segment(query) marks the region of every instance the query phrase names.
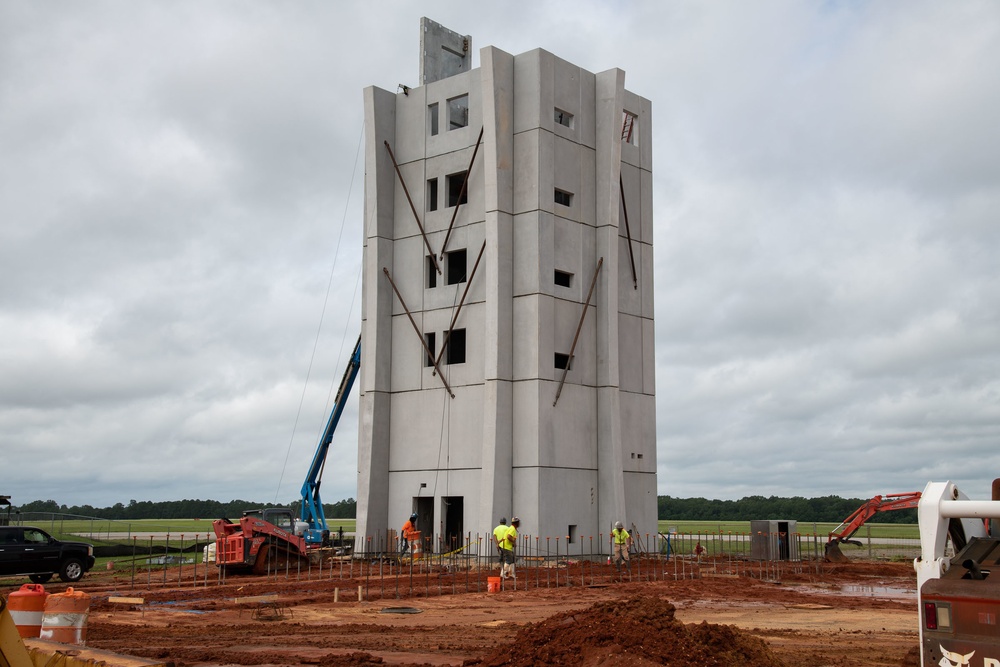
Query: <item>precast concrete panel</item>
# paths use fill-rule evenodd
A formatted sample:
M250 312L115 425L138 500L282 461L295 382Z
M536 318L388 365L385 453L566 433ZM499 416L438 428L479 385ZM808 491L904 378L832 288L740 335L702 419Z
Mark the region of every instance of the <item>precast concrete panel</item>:
M657 489L655 473L642 473L624 472L624 479L626 507L625 517L622 522L630 528L634 524L643 541L647 541L647 534L651 537L655 535L658 529L657 512ZM648 544L647 549L653 548Z
M656 336L654 322L651 318L642 318L643 336L643 357L644 361L643 370L643 388L642 393L653 396L655 395L655 373L656 369L655 346L655 342ZM646 427L651 429L655 436L655 410L654 410L652 424Z
M539 174L542 168L540 142L543 135L541 131L536 129L515 134L513 141L514 168L513 189L513 201L514 213L518 214L537 211L540 207L540 190L541 186Z
M480 131L483 126L480 74L480 70L476 69L470 72L436 82L428 86L426 103L430 105L436 102L443 111L438 135L427 137L427 155L441 155L474 146ZM447 109L449 101L468 95L468 123L463 127L451 128L448 120Z
M396 222L394 226L394 238L398 240L410 237L421 237L420 225L424 225L426 184L424 162L399 163L399 172L402 176L402 181L394 171L394 215ZM407 194L408 193L420 218L419 226L413 213Z
M363 267L363 293L362 314L363 322L371 323L369 327L363 327L362 354L362 362L360 372L360 392L376 390L389 392L391 385L392 337L391 327L386 326L377 327L374 323L388 321L393 312L395 297L382 272L382 266L392 266L393 256L393 244L390 240L379 237L369 237L364 248Z
M540 295L534 294L513 298L513 380L538 379L539 357L540 353L539 344L541 338Z
M396 94L396 143L392 148L397 160L404 163L420 160L426 153L426 139L429 133L407 131L411 128L423 126L427 121L426 87L410 88L407 94L401 92Z
M641 221L642 215L642 207L641 190L642 186L640 169L622 162L619 189L624 191L625 201L620 209L621 219L619 226L619 234L624 238L630 236L633 241L639 243L644 241L651 242L651 237L644 237ZM627 213L628 226L626 227L626 215Z
M650 395L622 391L620 400L622 415L622 435L623 467L626 471L652 473L656 473L656 441L655 426L650 426L649 419L655 419L655 397Z
M555 538L560 537L560 553L565 555L567 551L566 538L569 526L576 526L577 538L569 547L571 556L580 553L581 545L585 553L590 553L590 537L594 537L593 546L597 551L600 531L595 518L598 500L596 472L592 470L569 470L542 468L538 472L540 505L546 509L536 530L542 544L548 539L549 549L555 556Z
M392 317L393 359L391 366L391 391L395 393L415 391L420 390L422 383L422 373L424 354L420 340L409 319L405 314ZM423 333L422 317L418 312L414 318Z
M552 215L537 210L513 217L512 234L513 249L512 254L512 295L516 297L535 294L541 291L541 269L545 242L552 243L550 230L554 223Z
M638 226L640 229L640 235L645 245L651 248L654 241L653 193L652 173L645 170L640 173L640 209L638 218L640 222Z
M452 400L442 386L440 390L432 390L405 392L395 392L392 396L390 416L391 422L398 426L391 431L390 444L391 453L389 462L391 471L435 468L442 443L447 441L449 424L448 419L449 404Z
M547 391L538 408L542 414L547 416L539 433L539 465L557 468L581 468L596 470L598 466L597 453L597 397L592 388L566 384L562 390L557 405L553 407Z
M512 459L511 464L514 468L531 467L539 465L539 442L545 437L545 430L550 428L549 420L541 418L540 408L542 404L541 391L541 383L535 379L512 382ZM550 399L548 405L552 405Z
M553 237L551 242L552 254L552 269L543 274L542 284L546 286L545 292L558 298L581 302L585 300L590 282L587 268L592 265L594 232L592 228L555 216L552 227ZM554 280L555 269L571 274L569 287L555 285Z
M461 35L426 17L420 17L420 64L418 81L422 86L470 70L472 65L472 39L470 35Z
M636 316L640 316L642 312L642 291L639 287L639 281L642 276L643 267L641 249L641 244L635 243L630 244L627 238L619 235L618 242L618 271L617 282L619 287L618 294L618 304L619 312ZM633 278L633 261L635 266L635 282Z
M589 182L587 181L587 164L593 164L593 151L572 142L553 135L551 139L553 154L552 177L553 188L547 192L547 196L551 199L551 211L560 217L582 223L586 217L584 207L587 201L587 191L592 191L593 177L591 170ZM570 194L569 206L555 202L555 189ZM541 190L543 199L546 196L546 190Z
M584 304L543 297L541 300L543 329L547 319L546 306L551 306L552 323L548 330L552 332L548 345L544 336L539 342L540 366L538 371L539 377L559 381L564 371L554 366L554 353L569 354L576 336L576 345L566 378L567 384L577 384L592 387L597 385L596 307L591 303L584 316Z
M522 522L518 533L524 536L538 536L539 525L540 503L540 481L539 477L540 469L536 467L519 467L515 465L512 471L512 502L508 519L512 516L518 516Z
M551 100L551 77L544 79L540 61L546 53L539 48L514 57L514 134L534 130L542 126L542 106L545 99Z
M618 351L620 362L619 387L624 392L642 392L643 386L643 370L646 361L643 357L643 331L641 318L619 312L619 322Z
M641 263L642 271L639 278L640 282L639 288L640 290L642 303L641 310L642 316L646 319L652 320L654 313L654 292L655 288L654 275L654 258L652 246L645 244L640 245L641 257Z

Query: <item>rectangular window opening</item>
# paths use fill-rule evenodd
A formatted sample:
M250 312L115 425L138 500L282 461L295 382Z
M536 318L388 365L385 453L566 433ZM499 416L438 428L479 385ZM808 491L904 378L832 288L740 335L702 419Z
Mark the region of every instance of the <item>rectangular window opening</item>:
M571 206L572 198L572 193L567 192L556 188L554 191L554 199L555 203L567 207Z
M557 369L570 369L570 358L568 354L559 353L555 353L554 358L554 367Z
M425 261L427 277L427 288L431 289L437 287L437 271L433 256L426 256L426 263Z
M623 111L622 143L638 146L638 138L637 115L627 111Z
M469 107L468 94L447 100L448 120L448 131L466 127L469 123Z
M555 269L554 274L554 284L557 286L570 288L573 274Z
M577 525L569 525L567 529L567 539L568 543L573 544L577 543L577 533L578 535Z
M429 131L431 136L436 136L439 132L439 107L438 103L433 103L428 106L428 111Z
M447 263L447 284L452 285L466 282L467 278L467 249L451 251L446 253Z
M458 364L465 363L466 359L466 329L453 329L448 339L447 345L446 360L446 364Z
M425 352L425 359L424 366L429 367L434 366L434 364L436 353L436 336L435 332L425 333L424 337L427 349Z
M554 108L554 121L558 124L570 128L574 127L573 126L574 115L558 108Z
M427 211L436 211L438 208L438 179L434 178L427 181Z
M452 174L447 176L447 187L448 207L452 207L466 204L468 200L468 186L465 182L467 172L463 171L458 173ZM465 185L465 189L463 191L463 185Z

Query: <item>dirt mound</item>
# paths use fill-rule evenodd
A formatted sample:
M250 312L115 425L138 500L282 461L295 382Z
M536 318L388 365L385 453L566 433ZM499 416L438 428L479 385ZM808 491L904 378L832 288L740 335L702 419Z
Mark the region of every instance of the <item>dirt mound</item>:
M514 642L498 647L480 661L471 661L466 664L488 667L524 667L542 664L553 665L635 667L649 665L681 665L765 667L785 667L764 642L732 626L716 625L706 623L686 625L675 619L673 604L656 597L640 597L598 603L583 611L559 614L537 624L527 626L519 631Z

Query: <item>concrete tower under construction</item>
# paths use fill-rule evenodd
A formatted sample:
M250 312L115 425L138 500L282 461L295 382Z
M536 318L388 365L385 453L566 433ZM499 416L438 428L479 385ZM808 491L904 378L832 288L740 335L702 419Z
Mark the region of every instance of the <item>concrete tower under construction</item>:
M415 511L426 549L450 550L488 534L501 517L520 516L522 535L568 539L573 552L591 537L595 548L619 519L642 535L656 532L657 507L654 368L652 158L650 101L624 89L625 73L617 68L594 74L540 49L514 56L491 46L479 50L480 67L472 68L472 40L425 19L421 21L420 85L389 91L371 86L365 90L365 206L357 538L374 540L373 549Z

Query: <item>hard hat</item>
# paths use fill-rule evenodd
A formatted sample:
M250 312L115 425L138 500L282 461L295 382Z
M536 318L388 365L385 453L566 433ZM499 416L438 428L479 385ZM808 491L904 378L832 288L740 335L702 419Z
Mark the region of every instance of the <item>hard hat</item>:
M418 515L416 513L412 513L410 516L410 520L413 521L417 520L418 519Z
M520 522L519 518L517 516L513 516L515 517L512 517L511 522L512 525L517 524L521 523Z
M623 530L623 526L622 522L619 521L615 523L615 528L619 530Z
M506 518L504 517L502 517L499 523L502 524L506 524Z

